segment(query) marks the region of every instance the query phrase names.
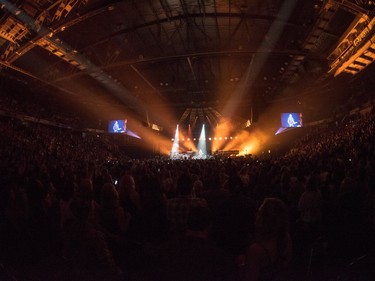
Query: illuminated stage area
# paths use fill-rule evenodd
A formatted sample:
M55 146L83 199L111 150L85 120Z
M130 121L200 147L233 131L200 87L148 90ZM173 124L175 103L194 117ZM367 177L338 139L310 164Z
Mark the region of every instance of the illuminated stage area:
M219 132L224 132L221 125L221 130L219 125L215 128L212 127L212 121L207 127L206 124L202 124L199 135L195 135L192 131L192 127L190 124L187 126L188 130L181 130L179 125L177 125L174 137L172 140L173 144L172 145L170 156L173 159L206 159L211 158L215 155L221 154L222 151L226 151L225 147L231 146L229 144L238 141L238 136L222 136ZM239 153L239 149L236 154L237 156ZM229 154L234 155L234 152ZM230 132L226 130L228 133Z
M173 159L209 159L213 157L218 158L258 155L275 153L283 149L291 144L292 140L305 132L305 124L303 121L303 113L299 112L284 112L279 107L261 117L257 123L248 122L233 120L226 118L217 119L216 126L211 123L206 123L194 124L195 131L193 132L191 124L178 124L174 133L174 137L169 141L169 156Z
M228 156L232 157L241 155L239 150L230 150L220 149L213 151L211 147L224 147L228 146L231 141L238 139L238 137L211 137L207 138L193 138L192 140L183 138L176 142L175 139L172 139L173 143L171 153L171 159L208 159L214 157L223 157ZM188 151L183 149L188 148ZM243 156L245 153L242 153Z
M207 154L191 151L181 152L177 152L173 154L172 153L170 159L177 160L181 160L210 159L218 159L235 158L240 156L239 151L240 150L219 150L221 151L217 151L212 154L207 153ZM245 155L249 157L252 156L250 155L252 154Z

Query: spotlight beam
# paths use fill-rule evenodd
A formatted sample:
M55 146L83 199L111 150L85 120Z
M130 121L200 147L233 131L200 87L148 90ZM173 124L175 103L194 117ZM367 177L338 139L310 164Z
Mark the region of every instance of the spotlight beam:
M206 139L205 126L203 123L201 133L199 138L198 147L197 158L202 159L206 159L207 157L207 150Z
M224 109L225 116L233 116L238 107L246 93L247 95L249 90L253 84L255 79L259 73L266 60L270 53L254 53L251 58L248 68L241 82L238 87L234 92L230 100ZM284 21L288 20L296 5L297 0L292 0L288 1L285 1L277 16L277 20L272 24L265 38L268 38L268 41L264 40L261 45L259 50L269 49L273 49L277 41L281 35L286 25ZM251 94L251 99L252 101L255 95Z
M175 158L177 156L179 149L179 125L177 124L175 133L175 137L174 138L172 147L171 152L170 158Z

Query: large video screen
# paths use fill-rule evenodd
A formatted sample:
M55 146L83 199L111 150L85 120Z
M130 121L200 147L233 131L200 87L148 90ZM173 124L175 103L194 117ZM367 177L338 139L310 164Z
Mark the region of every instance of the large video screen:
M281 113L281 127L286 128L301 127L303 126L302 117L302 113L294 113L288 112L290 113Z
M111 133L126 133L127 127L127 119L122 119L124 120L113 120L109 121L108 126L108 132Z

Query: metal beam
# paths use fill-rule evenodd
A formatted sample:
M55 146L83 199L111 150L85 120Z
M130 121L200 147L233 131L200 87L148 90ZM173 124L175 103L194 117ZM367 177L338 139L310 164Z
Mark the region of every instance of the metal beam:
M208 13L203 14L199 13L193 13L178 15L170 17L167 17L163 19L154 20L141 24L124 29L113 33L101 39L99 39L93 44L91 46L99 45L109 40L110 38L121 35L125 33L157 24L160 24L166 22L170 23L172 21L179 21L184 20L186 21L190 19L206 17L209 18L209 17L217 19L218 18L225 18L234 17L247 19L262 20L268 21L272 23L277 23L297 27L303 28L303 23L301 22L285 21L281 20L275 16L273 16L254 14L232 13L219 13L214 12Z
M160 92L159 90L155 88L151 82L134 66L132 65L129 66L146 82L158 95L164 99L164 97Z
M64 23L61 23L55 26L49 28L49 32L41 33L37 33L39 34L24 45L15 50L9 57L8 62L12 63L20 57L31 50L37 45L37 41L44 39L47 35L51 33L56 34L90 18L100 14L104 12L108 11L109 8L120 4L112 4L90 12ZM46 9L46 11L50 10L53 7L63 1L59 0Z
M241 56L248 57L253 54L264 54L281 55L304 56L308 56L317 60L325 61L325 57L319 56L316 54L307 54L309 53L293 50L268 50L242 51L216 51L210 52L192 53L176 55L160 57L150 58L143 58L142 60L124 61L115 63L102 68L104 70L109 70L109 69L123 66L150 63L157 63L166 61L179 60L183 60L189 57L207 57L230 56ZM83 75L77 72L76 74L64 76L54 82L65 80L76 76Z
M197 80L196 77L193 67L190 57L187 57L188 64L193 76L195 82Z

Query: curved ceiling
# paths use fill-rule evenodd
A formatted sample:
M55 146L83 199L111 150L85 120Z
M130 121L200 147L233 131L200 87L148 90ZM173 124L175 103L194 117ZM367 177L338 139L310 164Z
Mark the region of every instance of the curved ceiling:
M187 108L211 108L223 115L236 116L246 119L252 114L258 114L271 102L285 94L286 87L313 78L315 85L331 77L330 68L337 56L332 59L332 53L348 30L359 17L366 15L370 21L374 5L372 1L273 0L154 0L109 1L105 0L47 0L1 1L0 20L0 33L1 75L16 75L37 91L47 91L58 99L65 98L75 103L84 105L101 114L115 115L117 111L131 112L141 120L152 118L153 122L162 124L173 118L177 120Z

